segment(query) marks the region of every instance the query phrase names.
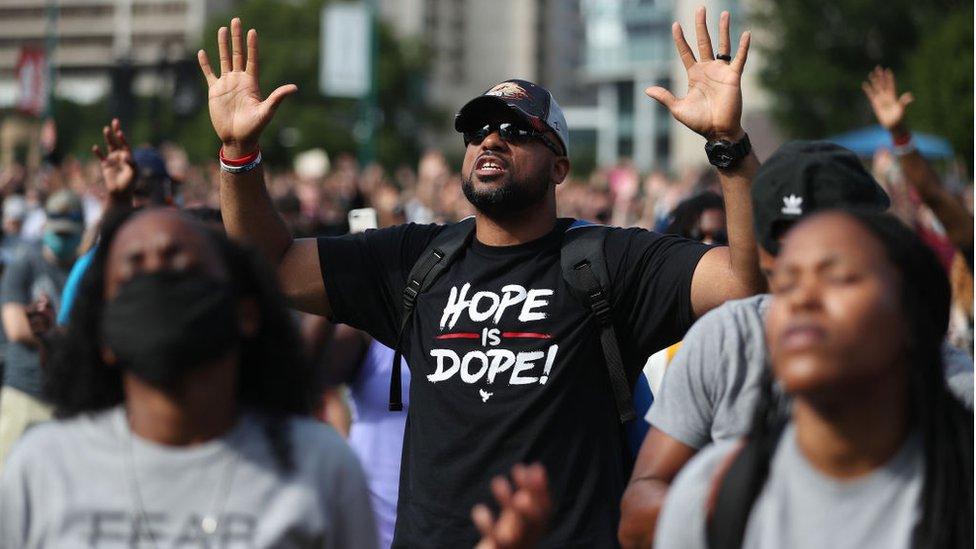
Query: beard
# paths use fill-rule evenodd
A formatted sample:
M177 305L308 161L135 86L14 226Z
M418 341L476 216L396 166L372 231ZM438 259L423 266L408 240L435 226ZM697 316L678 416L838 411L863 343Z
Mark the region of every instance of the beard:
M467 177L462 179L462 189L465 197L479 212L493 219L499 219L510 218L530 209L544 201L548 188L548 176L544 174L518 181L511 178L489 189L479 190L475 188L473 180L473 169Z

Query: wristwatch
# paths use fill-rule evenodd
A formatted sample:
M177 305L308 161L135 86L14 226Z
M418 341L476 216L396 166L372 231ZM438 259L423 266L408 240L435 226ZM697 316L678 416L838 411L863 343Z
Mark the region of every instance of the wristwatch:
M743 135L742 139L735 143L725 140L716 140L708 141L704 147L710 163L720 169L729 169L735 167L741 159L748 155L751 150L751 144L747 135Z

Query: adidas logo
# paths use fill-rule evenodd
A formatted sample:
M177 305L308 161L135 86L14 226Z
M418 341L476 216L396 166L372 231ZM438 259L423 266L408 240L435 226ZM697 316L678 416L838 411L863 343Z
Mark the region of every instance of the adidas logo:
M802 215L802 210L803 198L792 194L791 195L783 197L783 201L784 205L781 211L783 214L790 215Z

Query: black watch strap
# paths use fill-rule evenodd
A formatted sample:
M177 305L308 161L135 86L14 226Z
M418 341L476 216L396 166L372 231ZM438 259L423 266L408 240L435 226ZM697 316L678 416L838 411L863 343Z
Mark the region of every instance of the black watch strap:
M733 168L744 158L751 152L751 143L746 133L741 139L733 143L726 140L718 140L708 141L705 146L706 153L711 164L721 169L729 169Z

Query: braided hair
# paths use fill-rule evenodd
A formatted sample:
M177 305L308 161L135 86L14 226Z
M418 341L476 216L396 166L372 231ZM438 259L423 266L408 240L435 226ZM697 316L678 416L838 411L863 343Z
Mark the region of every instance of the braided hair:
M310 368L301 351L302 347L294 321L270 269L257 253L234 244L221 233L205 231L215 244L231 278L230 282L234 295L251 297L257 303L261 323L257 334L243 341L240 356L238 387L238 403L258 413L281 471L290 471L293 466L287 426L289 416L311 414L312 406ZM105 304L104 278L108 253L119 230L133 214L133 210L118 210L103 221L99 244L92 261L82 280L66 331L53 337L45 370L45 395L54 406L56 417L64 418L108 409L124 402L121 370L104 363L101 351L101 320Z
M908 325L907 351L909 359L910 416L916 430L921 432L925 462L922 495L922 515L913 532L912 546L918 549L941 549L973 546L973 414L949 391L945 377L942 348L948 325L951 292L946 273L935 255L914 232L888 214L845 212L871 233L884 248L886 256L900 276L902 312ZM758 458L751 462L754 484L748 491L745 513L740 515L743 521L748 519L748 510L762 490L779 437L787 420L783 410L782 400L773 389L773 375L767 370L762 381L759 399L748 440Z

